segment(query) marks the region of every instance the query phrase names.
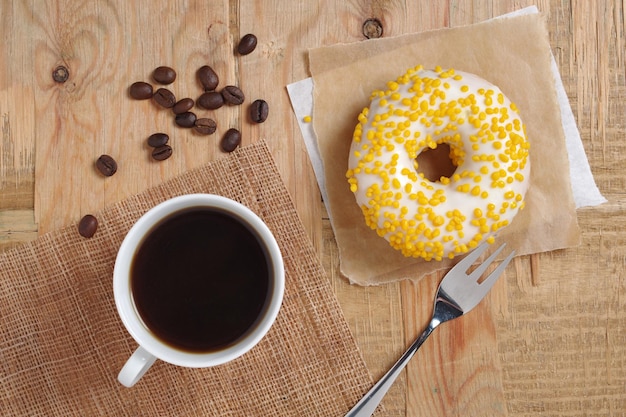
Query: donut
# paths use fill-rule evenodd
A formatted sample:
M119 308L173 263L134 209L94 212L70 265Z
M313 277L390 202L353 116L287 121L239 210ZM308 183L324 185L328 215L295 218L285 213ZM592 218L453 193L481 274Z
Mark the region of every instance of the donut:
M493 242L498 231L507 226L524 206L530 171L529 151L530 145L517 107L493 84L473 74L437 67L432 71L417 65L396 80L386 83L386 89L372 92L370 105L359 114L350 149L346 175L349 186L365 218L365 223L405 256L438 261L467 253L483 241ZM449 147L449 158L455 172L430 181L421 170L416 157L425 151L443 144Z

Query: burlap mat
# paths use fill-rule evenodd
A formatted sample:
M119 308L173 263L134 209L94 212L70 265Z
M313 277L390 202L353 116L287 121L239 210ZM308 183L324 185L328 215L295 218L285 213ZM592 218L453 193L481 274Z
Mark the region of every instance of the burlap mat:
M0 408L2 415L83 416L99 415L166 416L343 416L373 383L359 353L325 275L265 144L261 141L155 188L112 206L97 214L100 224L97 234L89 240L78 236L76 224L43 236L35 241L0 255L0 383ZM112 273L117 250L125 234L136 219L152 206L172 196L197 192L214 193L234 199L249 207L265 221L276 236L284 256L286 273L286 290L283 305L276 322L265 339L251 351L229 364L207 369L186 369L158 361L134 388L125 388L116 381L117 373L136 346L117 316L112 293Z

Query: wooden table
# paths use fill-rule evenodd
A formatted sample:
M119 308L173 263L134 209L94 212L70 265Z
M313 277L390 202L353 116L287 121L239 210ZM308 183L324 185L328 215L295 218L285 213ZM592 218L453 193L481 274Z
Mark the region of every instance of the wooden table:
M403 2L363 1L244 1L130 2L95 0L82 2L62 1L46 6L24 1L0 3L0 127L0 249L5 249L72 222L109 204L222 155L216 143L227 126L242 129L244 145L262 138L268 142L301 217L320 256L363 355L375 378L380 377L418 334L429 318L432 297L440 276L429 277L418 283L407 282L368 288L351 286L337 274L338 258L335 241L284 85L308 77L307 49L339 42L363 42L362 23L369 18L379 18L386 36L475 23L535 3L546 16L552 46L597 183L609 203L577 211L583 238L579 247L516 259L487 299L470 316L440 328L423 347L384 401L389 416L497 415L502 416L554 416L626 415L626 144L625 5L617 1L425 1ZM250 101L261 97L270 103L270 119L256 126L246 119L246 106L223 108L218 115L219 131L214 137L201 138L173 126L171 116L147 102L132 101L125 91L132 81L147 80L155 66L170 65L180 73L174 88L179 97L198 94L193 71L205 63L214 66L225 84L240 85ZM144 138L159 130L171 132L175 155L161 164L150 161ZM112 178L101 178L92 165L102 152L117 156L121 170ZM250 31L260 38L254 54L243 57L233 53L239 38ZM68 69L70 78L60 84L51 75L59 65Z

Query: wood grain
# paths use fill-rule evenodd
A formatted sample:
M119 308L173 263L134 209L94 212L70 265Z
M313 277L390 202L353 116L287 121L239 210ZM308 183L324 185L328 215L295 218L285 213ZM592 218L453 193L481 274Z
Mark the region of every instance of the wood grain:
M0 2L0 78L0 250L27 241L196 166L222 156L216 142L227 127L241 128L245 144L266 139L306 228L319 253L351 329L375 378L381 377L419 332L429 319L434 291L441 276L432 276L418 283L406 282L371 288L352 287L339 276L337 247L284 86L308 76L307 50L325 44L365 41L360 28L365 19L375 17L382 22L385 36L471 24L535 3L545 16L553 52L598 186L609 202L599 207L578 210L582 239L578 248L517 258L486 300L465 320L447 324L432 335L384 400L388 416L626 416L626 300L626 129L625 4L623 0L587 1L539 0L459 0L407 2L388 0L310 1L306 2L235 0L157 2L105 0L57 1L52 3ZM167 64L178 70L178 79L171 87L179 97L199 95L194 71L206 63L216 68L222 83L242 86L248 102L261 97L270 103L270 118L260 126L248 122L246 106L224 108L213 113L220 126L215 136L201 137L173 125L171 114L150 102L131 101L126 90L133 81L148 80L154 67ZM144 138L158 130L170 134L175 153L171 159L159 164L150 160ZM101 178L92 165L101 153L113 154L121 166L112 178ZM260 40L256 52L243 57L233 53L237 41L246 33L255 33ZM71 71L67 83L54 83L50 72L60 64Z
M507 415L502 382L502 368L499 360L496 327L489 297L466 317L446 324L437 329L428 342L424 344L415 360L409 366L408 373L407 414L418 416L446 415L453 416L476 415L484 414L494 416ZM406 282L402 285L404 301L404 322L407 329L407 343L412 342L418 336L429 321L432 313L432 302L425 302L429 298L433 299L442 276L434 276L416 283ZM505 286L499 281L491 292L499 291Z

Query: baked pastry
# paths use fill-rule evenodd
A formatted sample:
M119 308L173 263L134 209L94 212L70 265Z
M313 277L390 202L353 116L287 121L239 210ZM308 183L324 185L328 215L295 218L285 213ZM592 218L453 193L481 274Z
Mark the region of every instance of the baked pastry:
M431 71L419 66L409 70L395 81L388 82L386 89L372 92L370 105L361 112L353 135L346 176L367 224L405 256L435 261L466 253L483 241L493 242L495 233L510 223L523 206L530 173L529 142L517 108L498 87L473 74L438 67ZM449 146L449 157L455 172L430 181L421 171L417 158L425 150L434 149L443 144Z

